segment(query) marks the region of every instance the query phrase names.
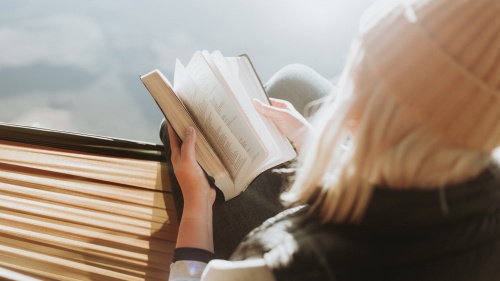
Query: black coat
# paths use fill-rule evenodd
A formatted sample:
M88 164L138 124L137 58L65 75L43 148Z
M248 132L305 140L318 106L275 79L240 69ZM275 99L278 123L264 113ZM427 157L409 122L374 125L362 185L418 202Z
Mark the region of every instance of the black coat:
M273 272L277 280L336 280L340 281L365 280L454 280L469 280L473 281L500 280L500 172L496 166L491 166L479 176L464 183L441 189L422 189L400 190L377 187L362 222L358 225L342 224L320 224L317 219L305 215L307 207L288 210L269 220L246 237L233 256L233 260L244 259L263 255L269 267Z

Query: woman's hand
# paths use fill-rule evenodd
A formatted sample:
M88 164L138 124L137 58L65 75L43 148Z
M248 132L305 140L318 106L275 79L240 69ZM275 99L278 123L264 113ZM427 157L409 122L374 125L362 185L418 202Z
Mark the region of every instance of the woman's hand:
M308 121L296 110L290 102L283 100L270 98L271 105L267 105L256 99L253 100L254 106L258 112L264 116L271 118L283 133L292 143L297 151L300 152L304 140L306 135L312 132L312 127Z
M175 175L181 188L184 200L184 204L189 206L191 202L198 204L206 202L212 206L215 200L215 190L210 186L206 177L203 171L196 160L195 153L196 134L195 130L191 127L186 130L185 140L182 144L170 125L168 123L168 130L171 152L171 160Z
M216 196L215 189L210 186L206 177L203 171L197 162L195 156L196 131L192 128L187 129L185 138L182 144L168 123L168 129L171 152L172 150L171 160L174 170L175 175L181 188L184 200L184 205L182 217L179 226L178 235L176 243L176 248L187 247L204 249L213 252L214 248L213 243L212 208Z

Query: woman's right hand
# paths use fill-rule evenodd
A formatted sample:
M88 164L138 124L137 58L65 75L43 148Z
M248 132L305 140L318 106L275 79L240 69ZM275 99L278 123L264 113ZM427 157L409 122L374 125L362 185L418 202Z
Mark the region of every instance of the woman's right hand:
M253 100L254 106L261 115L271 118L286 137L290 140L297 151L300 152L301 148L306 136L312 132L312 126L293 106L290 102L279 99L270 98L271 105L265 104L259 100L255 99Z

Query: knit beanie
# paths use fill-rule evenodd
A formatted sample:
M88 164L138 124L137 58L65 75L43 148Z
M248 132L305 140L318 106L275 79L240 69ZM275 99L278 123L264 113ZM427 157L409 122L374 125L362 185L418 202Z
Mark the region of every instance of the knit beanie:
M370 9L362 22L359 37L360 51L364 53L364 58L378 84L400 104L412 112L423 124L449 141L474 150L489 151L500 145L500 0L402 0L380 2Z

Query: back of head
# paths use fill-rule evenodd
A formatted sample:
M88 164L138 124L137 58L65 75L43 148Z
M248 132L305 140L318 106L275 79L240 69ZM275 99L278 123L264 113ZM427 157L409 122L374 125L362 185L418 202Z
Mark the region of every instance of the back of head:
M477 175L489 163L491 151L500 145L500 0L413 0L379 2L367 12L362 22L359 35L352 48L351 55L341 78L338 92L332 102L324 106L316 117L317 135L309 141L301 157L301 167L291 188L283 197L286 202L310 203L325 221L356 221L361 218L375 186L394 188L441 188Z

